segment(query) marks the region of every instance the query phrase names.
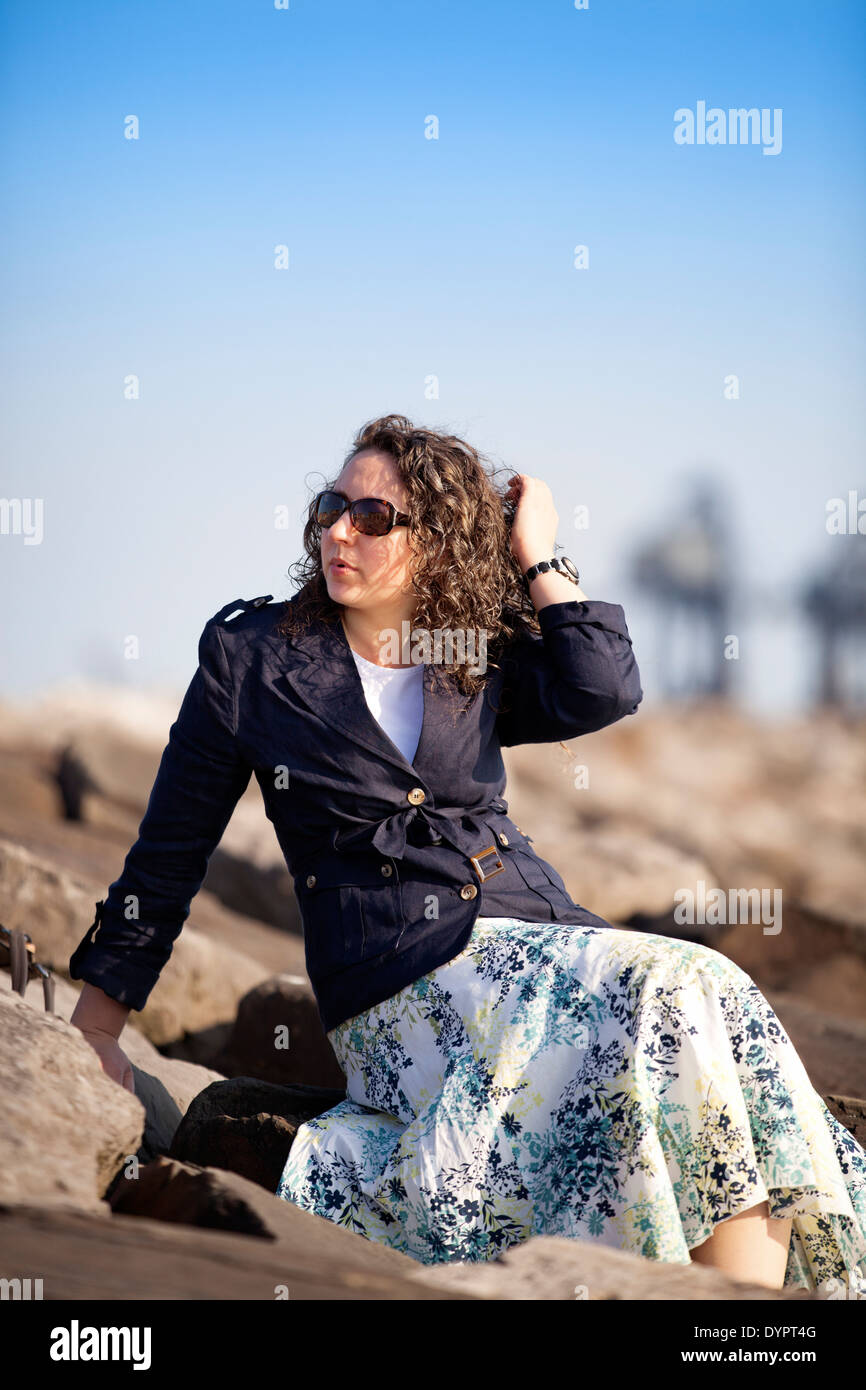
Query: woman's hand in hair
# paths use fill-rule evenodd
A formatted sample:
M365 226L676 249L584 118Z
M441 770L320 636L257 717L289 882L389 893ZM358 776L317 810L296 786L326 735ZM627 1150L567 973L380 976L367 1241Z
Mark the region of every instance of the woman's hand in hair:
M517 474L510 480L506 494L507 500L517 503L511 533L511 550L521 569L525 570L540 560L548 560L553 556L559 518L554 506L553 497L549 486L539 478L523 474Z

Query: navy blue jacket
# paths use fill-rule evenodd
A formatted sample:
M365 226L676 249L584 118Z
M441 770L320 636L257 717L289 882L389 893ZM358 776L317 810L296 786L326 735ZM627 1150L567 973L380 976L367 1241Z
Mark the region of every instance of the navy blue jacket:
M527 835L508 817L501 746L566 740L604 727L635 711L643 695L622 606L600 601L566 601L546 605L538 615L542 635L526 634L513 641L483 690L473 696L433 688L434 665L423 667L423 724L413 764L408 762L369 710L357 668L341 624L318 623L290 641L273 630L285 606L266 597L228 604L206 623L199 641L199 664L172 726L136 842L69 964L71 978L87 980L132 1009L142 1009L184 924L212 853L254 771L293 881L303 923L307 969L325 1031L379 1002L463 951L478 915L610 926L572 900L556 870L536 854Z

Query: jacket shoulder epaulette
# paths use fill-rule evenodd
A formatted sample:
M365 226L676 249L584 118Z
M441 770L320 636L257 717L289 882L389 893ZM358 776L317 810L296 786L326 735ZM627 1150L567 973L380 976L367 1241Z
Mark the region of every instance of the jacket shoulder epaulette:
M242 613L260 608L273 599L273 595L267 594L250 600L242 599L237 599L227 604L216 613L210 621L214 623L226 623Z

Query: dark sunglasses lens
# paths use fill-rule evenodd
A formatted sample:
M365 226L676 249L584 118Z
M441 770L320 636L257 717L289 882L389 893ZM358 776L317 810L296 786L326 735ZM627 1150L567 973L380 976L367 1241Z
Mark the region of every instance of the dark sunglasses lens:
M315 514L315 520L320 526L329 527L337 521L345 507L345 501L336 493L325 491L316 499Z
M352 514L353 520L358 530L367 535L384 535L390 530L390 513L388 507L375 499L361 499L352 506Z

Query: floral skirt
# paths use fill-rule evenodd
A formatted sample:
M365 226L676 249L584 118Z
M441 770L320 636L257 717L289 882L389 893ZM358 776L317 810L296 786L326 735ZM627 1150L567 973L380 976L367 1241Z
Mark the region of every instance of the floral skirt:
M829 1298L866 1298L866 1153L820 1098L780 1021L750 976L717 950L656 934L500 917L478 917L464 951L388 999L339 1025L327 1035L347 1079L347 1100L299 1127L277 1189L278 1196L425 1263L490 1260L535 1234L575 1237L678 1265L727 1218L768 1200L770 1217L794 1218L784 1285L807 1288Z

